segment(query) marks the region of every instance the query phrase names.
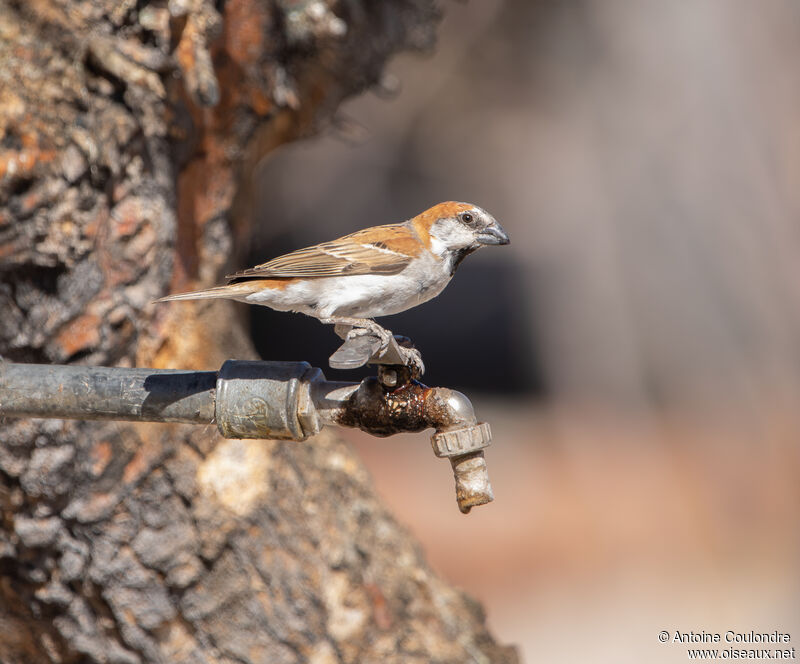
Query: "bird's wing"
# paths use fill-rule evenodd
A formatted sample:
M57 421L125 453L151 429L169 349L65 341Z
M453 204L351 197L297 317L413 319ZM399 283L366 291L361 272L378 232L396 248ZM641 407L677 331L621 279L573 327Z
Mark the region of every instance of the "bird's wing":
M423 246L413 230L405 224L395 224L365 229L332 241L323 243L289 253L258 266L227 276L232 281L269 277L323 277L372 274L389 275L399 273L423 250Z

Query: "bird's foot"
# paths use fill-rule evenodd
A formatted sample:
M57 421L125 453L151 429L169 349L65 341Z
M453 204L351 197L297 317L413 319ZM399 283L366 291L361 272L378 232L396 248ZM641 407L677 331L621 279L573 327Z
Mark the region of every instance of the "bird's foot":
M390 344L394 337L391 331L384 328L373 321L365 319L364 323L352 327L346 336L346 341L360 336L369 335L377 337L381 343L379 352L384 351Z
M408 366L414 378L421 376L425 369L420 352L411 345L411 341L406 337L393 335L391 331L387 330L370 319L348 318L338 318L322 319L322 323L335 324L335 331L345 342L364 336L371 336L377 338L381 344L376 348L373 347L371 359L374 363L387 365L396 364L402 364ZM338 352L331 357L336 363L333 368L352 368L363 365L371 358L364 356L363 361L354 365L348 356L345 362Z
M423 375L425 370L420 351L413 347L408 337L396 336L390 331L371 321L367 321L368 325L361 327L353 327L347 334L347 340L361 336L368 335L379 337L381 345L375 356L379 357L384 354L393 340L397 342L396 347L403 364L410 368L415 378Z
M337 335L345 341L358 337L368 335L375 336L380 340L381 344L379 351L385 350L392 340L393 336L391 331L387 330L370 319L362 318L338 317L334 317L320 320L325 324L335 324L334 329Z

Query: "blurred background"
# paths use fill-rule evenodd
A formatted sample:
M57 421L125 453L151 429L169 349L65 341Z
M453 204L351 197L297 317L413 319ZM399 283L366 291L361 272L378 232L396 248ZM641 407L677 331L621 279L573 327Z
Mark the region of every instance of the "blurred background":
M800 225L800 6L795 0L664 2L660 0L483 0L447 4L438 49L428 58L399 58L391 68L400 88L396 96L368 95L351 102L324 136L275 154L258 172L256 216L263 229L239 258L244 266L372 224L401 221L442 200L464 200L484 206L505 226L513 243L470 256L443 295L413 311L380 321L417 342L429 367L424 382L464 390L495 433L487 458L497 500L465 517L456 508L449 465L433 457L426 434L381 440L347 431L373 474L379 493L422 542L435 569L483 602L498 639L520 644L525 661L670 662L686 660L686 646L658 643L658 631L783 631L800 642ZM324 368L339 340L311 318L251 310L253 337L267 359L304 359Z

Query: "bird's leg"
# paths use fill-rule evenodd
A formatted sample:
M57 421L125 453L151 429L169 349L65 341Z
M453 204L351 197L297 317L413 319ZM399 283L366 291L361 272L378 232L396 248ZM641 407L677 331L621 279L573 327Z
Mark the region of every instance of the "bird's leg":
M379 338L381 342L381 350L385 349L389 344L393 338L392 332L384 328L371 319L335 316L333 317L320 319L323 324L345 325L351 327L344 338L347 340L359 336L370 334Z

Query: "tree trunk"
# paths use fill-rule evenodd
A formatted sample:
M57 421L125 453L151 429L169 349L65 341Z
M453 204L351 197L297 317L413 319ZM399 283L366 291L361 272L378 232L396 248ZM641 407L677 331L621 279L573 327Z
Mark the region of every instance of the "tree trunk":
M278 145L317 132L343 99L377 82L386 59L398 49L430 47L438 14L434 0L307 2L284 0L75 0L0 0L0 353L10 360L216 370L225 358L253 356L249 342L228 304L153 305L154 299L171 291L212 285L248 234L247 183L255 163ZM487 631L480 607L432 574L415 544L377 501L364 470L349 448L328 433L306 443L221 440L212 427L11 420L2 422L0 452L0 660L4 662L414 662L515 661L513 649L498 646Z

